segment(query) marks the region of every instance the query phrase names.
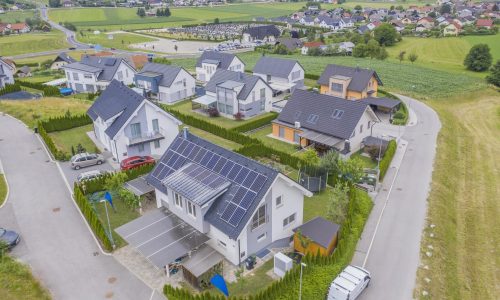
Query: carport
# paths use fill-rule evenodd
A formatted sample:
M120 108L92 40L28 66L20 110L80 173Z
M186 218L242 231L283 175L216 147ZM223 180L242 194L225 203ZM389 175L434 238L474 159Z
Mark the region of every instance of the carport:
M164 268L168 266L167 276L170 274L170 265L177 260L186 256L200 247L209 239L209 238L170 212L163 209L157 209L114 230L131 245L135 248L155 266L158 268Z
M137 196L140 197L150 193L154 192L154 187L153 187L146 182L145 177L147 176L142 176L127 182L125 182L123 187L133 193Z

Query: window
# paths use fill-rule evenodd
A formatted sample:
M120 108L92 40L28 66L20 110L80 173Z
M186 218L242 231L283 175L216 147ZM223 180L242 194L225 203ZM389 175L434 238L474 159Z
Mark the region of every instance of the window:
M285 128L283 127L279 127L279 136L280 138L284 138L285 134Z
M245 257L246 253L245 251L241 253L240 256L241 258Z
M292 79L291 77L292 81L293 81L299 78L301 73L301 71L299 70L292 72L292 77L291 75Z
M144 144L140 143L142 144L138 144L138 150L139 152L143 152L144 150Z
M332 114L331 117L334 119L341 119L342 116L344 112L343 110L335 109Z
M314 124L316 124L319 118L319 116L315 114L311 114L307 119L307 123Z
M363 132L363 125L360 125L360 130L359 128L360 134Z
M126 71L126 77L128 78L129 77L129 73L127 68L125 71Z
M155 150L156 149L160 148L160 140L155 140L154 143Z
M221 247L226 248L227 247L226 243L222 242L224 241L218 240L218 243Z
M260 99L265 99L266 95L266 93L265 88L261 88L260 91Z
M300 142L300 138L299 133L298 131L294 131L294 143L295 143L299 144Z
M266 101L265 99L261 99L260 102L260 111L264 111L265 109L265 101Z
M158 119L153 119L152 122L153 131L156 133L159 132L159 126Z
M186 79L183 79L182 83L185 88L186 86L187 82L186 84Z
M84 74L84 78L87 79L92 79L92 75L90 74Z
M79 79L78 73L75 73L74 71L73 75L73 79L76 81L80 80Z
M356 131L354 130L351 135L351 138L355 137L356 133Z
M262 205L262 206L258 208L258 209L254 215L252 221L252 230L253 230L266 223L266 205Z
M283 227L287 227L287 226L295 221L296 214L295 213L291 215L283 220Z
M130 125L131 127L131 134L133 138L136 138L141 136L141 124L139 123L134 123Z
M267 234L266 232L262 234L257 237L257 241L260 242L266 238Z
M282 199L282 195L281 195L277 197L276 198L276 206L277 208L282 206L283 204Z
M174 195L174 199L175 205L179 207L180 208L182 208L183 207L182 202L182 196L177 193L174 192L173 195Z
M188 201L187 200L188 212L192 217L196 218L196 210L195 206L192 202Z
M301 111L296 111L295 114L295 119L297 120L301 115Z
M331 83L331 90L337 92L343 92L343 84L335 83Z
M367 125L367 129L370 129L371 125L371 121L368 121Z
M252 91L252 101L255 101L255 91Z
M119 81L122 81L123 79L123 73L124 72L120 71L117 73L117 77Z

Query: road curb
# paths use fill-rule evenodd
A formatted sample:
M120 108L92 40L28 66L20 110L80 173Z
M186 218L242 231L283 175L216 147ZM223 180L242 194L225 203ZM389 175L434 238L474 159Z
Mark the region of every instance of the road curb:
M0 206L0 209L5 206L8 201L10 193L10 189L8 181L7 176L4 169L3 168L2 162L0 159L0 175L4 175L3 176L6 186L6 193L5 198L3 202Z

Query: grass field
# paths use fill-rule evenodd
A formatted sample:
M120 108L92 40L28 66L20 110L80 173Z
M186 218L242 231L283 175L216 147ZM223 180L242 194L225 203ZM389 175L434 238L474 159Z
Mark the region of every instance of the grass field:
M462 95L443 100L428 102L439 114L442 126L438 139L438 146L434 169L432 187L428 204L428 224L434 224L435 228L426 227L421 246L422 253L429 251L429 244L433 247L433 254L430 258L422 254L422 265L428 265L430 270L419 269L418 275L419 281L417 292L420 298L424 290L430 292L428 299L497 299L500 294L500 286L498 282L500 271L500 216L500 187L498 179L500 174L500 98L497 92L491 90L472 94ZM425 278L431 279L430 283L426 283ZM429 237L432 232L435 237Z
M70 154L72 153L71 149L72 145L76 150L78 144L80 144L89 152L95 152L96 146L88 136L87 132L94 130L92 125L87 125L62 131L49 133L57 147L61 150L65 152Z
M396 44L395 46L387 48L391 61L397 61L396 56L402 51L406 51L407 55L411 53L416 53L419 57L414 64L418 66L423 66L434 69L450 71L467 74L474 76L484 77L486 73L480 73L467 71L463 65L463 61L468 52L473 45L481 43L488 44L491 50L491 53L495 61L500 58L500 35L458 37L442 38L427 38L405 37L402 42ZM406 65L412 65L407 60L402 63Z
M9 11L3 14L0 14L0 21L3 23L7 23L24 22L27 18L31 18L35 15L33 10L23 10L21 11Z
M6 199L7 191L7 186L4 175L2 174L0 174L0 206L3 204Z
M27 58L20 59L16 59L15 62L17 66L22 66L23 64L27 64L40 63L48 60L52 60L58 55L56 54L52 54L50 55L44 55ZM92 53L96 52L93 50L88 50L84 51L64 51L67 53L72 57L80 61L82 53L83 54Z
M72 98L59 98L47 97L40 100L18 101L14 101L4 100L0 101L0 111L8 114L20 120L30 127L34 127L38 120L64 115L68 110L73 114L81 114L85 113L92 103L88 101L79 100Z
M104 47L120 49L127 49L130 44L149 42L155 41L156 39L129 33L117 33L112 35L114 39L108 39L108 34L103 33L96 35L91 32L84 32L83 31L84 35L78 34L78 40L83 43L92 44L98 44Z
M0 298L3 300L16 300L20 299L27 300L50 300L51 298L49 293L33 276L28 266L20 263L7 255L0 259Z
M12 35L0 37L0 56L10 56L28 53L47 51L52 50L63 49L68 47L62 32L55 30L48 33L31 33L16 35Z
M249 135L260 140L265 144L270 147L277 150L292 154L297 152L298 150L296 145L290 144L268 136L268 135L272 133L272 126L267 126L263 128L256 131L254 131L250 134Z

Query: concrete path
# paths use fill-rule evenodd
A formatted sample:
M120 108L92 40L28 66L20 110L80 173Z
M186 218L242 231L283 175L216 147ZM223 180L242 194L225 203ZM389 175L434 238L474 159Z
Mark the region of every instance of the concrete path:
M10 195L5 204L0 210L0 226L13 229L19 232L22 238L21 243L13 249L12 254L32 267L33 273L50 291L54 299L128 299L138 300L147 299L164 299L158 291L154 291L132 274L112 257L101 253L94 239L71 198L69 192L55 163L51 162L38 138L22 123L8 116L0 115L0 158L9 183Z
M441 126L438 116L433 110L421 102L407 97L399 97L408 104L412 111L410 119L411 124L405 128L394 159L375 200L375 205L359 242L352 263L364 267L372 273L372 280L369 287L361 295L360 300L373 299L397 300L404 299L412 299L416 278L416 272L419 265L420 247L420 241L426 215L427 201L432 175L433 165L436 149L437 135Z

